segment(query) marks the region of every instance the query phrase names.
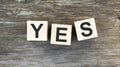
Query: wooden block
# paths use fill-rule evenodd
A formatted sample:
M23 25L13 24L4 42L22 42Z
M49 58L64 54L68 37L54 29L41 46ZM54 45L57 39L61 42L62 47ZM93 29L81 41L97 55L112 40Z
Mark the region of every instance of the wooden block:
M47 36L48 26L48 22L46 21L27 21L27 40L30 41L47 41Z
M95 20L94 18L90 18L90 19L83 20L74 22L75 27L78 41L89 39L93 38L98 37L97 31L96 27Z
M72 29L72 25L56 24L52 24L51 37L51 44L64 45L71 45L71 39Z

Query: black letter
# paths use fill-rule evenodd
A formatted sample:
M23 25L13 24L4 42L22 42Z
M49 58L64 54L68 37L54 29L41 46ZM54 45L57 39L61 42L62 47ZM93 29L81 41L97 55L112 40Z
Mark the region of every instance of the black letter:
M59 39L59 35L67 36L66 35L65 33L60 33L60 30L67 30L67 28L57 28L57 34L56 41L59 41L66 42L66 40Z
M80 27L81 27L82 30L88 30L89 32L89 34L84 34L86 33L82 32L82 35L88 37L86 36L90 36L93 32L91 28L87 28L82 26L86 25L90 26L90 23L86 22L85 22L83 23L82 23Z
M31 24L33 28L34 29L36 34L36 38L38 38L38 33L41 28L43 25L44 24L40 24L37 30L34 24Z

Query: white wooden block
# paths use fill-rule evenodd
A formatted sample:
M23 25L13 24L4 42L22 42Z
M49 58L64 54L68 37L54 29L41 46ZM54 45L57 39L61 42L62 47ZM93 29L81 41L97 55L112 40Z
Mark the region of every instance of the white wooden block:
M48 22L46 21L27 21L27 40L30 41L47 41L47 36L48 26ZM36 32L37 31L39 32ZM38 34L37 35L37 33L38 33Z
M77 36L78 41L89 39L93 38L98 37L97 31L96 27L95 20L94 18L90 18L90 19L83 20L74 22Z
M64 45L71 45L71 39L72 29L72 25L56 24L52 24L51 37L51 44Z

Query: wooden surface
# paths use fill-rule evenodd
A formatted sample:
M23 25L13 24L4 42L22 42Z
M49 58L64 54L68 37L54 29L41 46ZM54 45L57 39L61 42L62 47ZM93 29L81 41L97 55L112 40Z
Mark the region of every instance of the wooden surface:
M0 67L120 67L120 0L0 0ZM75 31L73 26L72 46L56 46L50 45L49 41L45 42L28 42L26 39L26 21L29 20L45 20L49 21L50 26L51 24L52 23L73 24L74 21L83 20L83 19L92 18L93 16L96 20L97 28L99 36L98 38L88 40L79 42L77 40ZM49 37L50 35L50 30L49 32ZM50 40L50 36L49 39Z

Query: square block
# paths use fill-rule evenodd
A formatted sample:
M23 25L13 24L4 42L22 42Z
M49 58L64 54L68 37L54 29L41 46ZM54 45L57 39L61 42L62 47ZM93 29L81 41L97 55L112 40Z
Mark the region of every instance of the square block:
M51 44L65 45L71 45L71 39L72 29L72 25L56 24L52 24L51 37Z
M48 26L48 22L46 21L27 21L27 40L30 41L47 41L48 38L47 37Z
M94 18L90 18L90 19L83 20L74 22L75 27L78 41L89 39L93 38L98 37L97 31L96 27L95 20Z

